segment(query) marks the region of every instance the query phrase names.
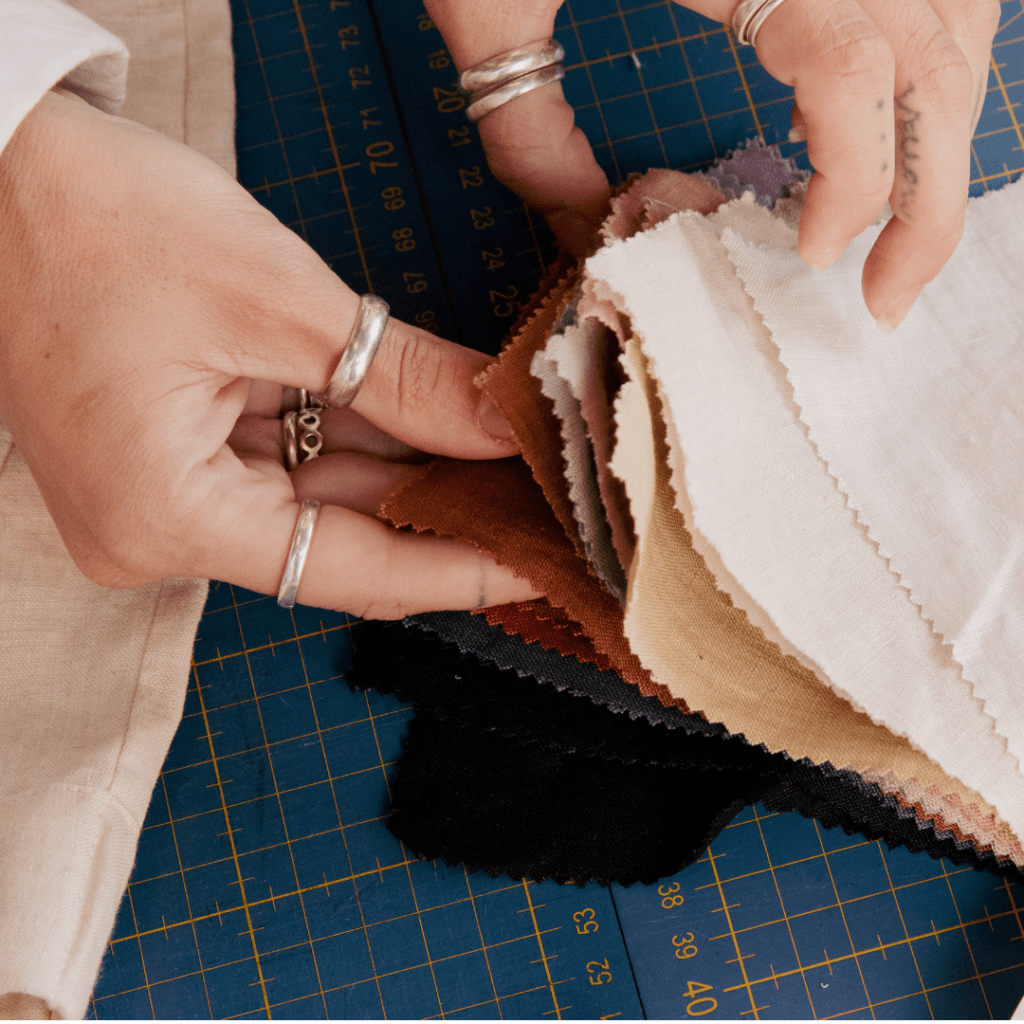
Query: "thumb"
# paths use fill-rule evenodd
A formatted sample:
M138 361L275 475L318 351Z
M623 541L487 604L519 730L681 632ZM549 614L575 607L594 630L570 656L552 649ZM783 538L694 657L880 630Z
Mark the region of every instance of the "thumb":
M229 376L263 380L319 392L325 389L343 354L359 314L360 300L303 241L279 224L261 224L263 232L270 226L273 244L265 246L247 286L246 324L222 333L216 367ZM460 458L489 459L515 455L520 447L507 420L473 382L491 363L490 357L390 317L378 350L352 407L366 419L395 438L423 451Z

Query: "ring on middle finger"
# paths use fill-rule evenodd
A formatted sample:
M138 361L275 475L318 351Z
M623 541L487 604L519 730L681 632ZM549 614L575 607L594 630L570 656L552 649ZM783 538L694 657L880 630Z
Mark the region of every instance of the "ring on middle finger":
M299 390L299 409L286 412L282 420L282 432L287 470L294 471L302 463L319 456L323 446L322 423L321 418L324 408L308 390Z

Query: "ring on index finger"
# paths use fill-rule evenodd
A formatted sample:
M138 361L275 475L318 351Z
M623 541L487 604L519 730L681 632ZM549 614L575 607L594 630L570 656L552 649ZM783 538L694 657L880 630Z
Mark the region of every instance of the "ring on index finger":
M756 35L767 19L783 4L786 0L742 0L733 16L731 24L732 30L738 44L743 45L756 46Z

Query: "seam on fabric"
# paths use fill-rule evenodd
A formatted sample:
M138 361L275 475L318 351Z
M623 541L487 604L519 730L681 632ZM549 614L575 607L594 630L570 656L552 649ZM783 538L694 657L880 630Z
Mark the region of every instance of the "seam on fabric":
M156 619L166 590L166 581L161 580L156 594L152 602L150 617L145 636L136 665L133 691L125 719L120 746L106 787L112 799L117 800L112 791L117 781L122 760L127 744L140 692L143 670L153 638Z
M20 789L3 795L0 799L0 805L17 798L27 796L58 792L91 795L97 795L103 798L106 803L117 808L120 812L134 827L141 829L143 821L135 816L133 812L117 797L111 793L108 789L96 786L68 783L58 783L49 785Z

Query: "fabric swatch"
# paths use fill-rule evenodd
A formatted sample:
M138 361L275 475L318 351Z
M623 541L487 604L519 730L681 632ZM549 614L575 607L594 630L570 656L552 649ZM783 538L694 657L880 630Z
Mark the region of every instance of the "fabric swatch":
M945 268L925 290L896 335L882 336L863 307L853 278L878 233L874 229L857 238L834 270L820 276L805 272L792 252L759 250L728 234L722 240L779 349L812 441L890 567L952 651L1018 763L1024 752L1024 704L1020 699L1019 667L1024 655L1024 507L1024 421L1020 317L1006 297L1019 293L1024 267L1024 187L1019 182L969 203L963 240Z
M666 411L679 436L684 481L677 472L671 484L677 497L684 492L693 506L693 521L743 590L730 589L719 573L717 581L754 620L750 600L810 662L805 664L859 710L911 742L995 806L1017 835L1024 834L1024 778L961 673L875 550L808 441L771 341L717 236L729 227L749 232L753 244L795 249L795 234L760 207L738 201L705 218L682 214L616 247L606 249L588 263L588 272L618 294L668 401ZM686 332L679 331L676 305L664 298L671 280L690 280ZM743 409L743 415L718 415L723 408Z
M443 625L449 635L459 635L461 623L476 631L480 617L446 612L447 624L418 615L401 623L361 623L354 628L355 654L349 684L377 687L413 703L417 710L392 787L392 831L418 854L464 864L468 869L564 881L651 882L692 862L740 808L759 798L776 810L799 809L819 817L827 826L860 829L875 837L1016 876L1012 865L976 848L953 829L918 819L913 809L849 773L795 762L709 728L697 715L677 717L703 726L705 733L651 726L645 718L636 721L512 670L502 670L442 639L428 626ZM572 679L575 659L563 658L557 674L562 682ZM686 793L687 814L678 813L679 794Z
M504 670L512 670L522 677L529 677L549 683L559 690L565 690L615 712L628 714L631 719L642 718L652 725L661 724L671 729L685 727L688 731L710 736L725 736L725 727L708 722L699 715L688 715L675 705L665 705L653 697L644 697L637 687L627 684L617 675L554 649L547 649L518 635L511 635L500 626L493 626L480 614L462 612L437 612L418 615L404 619L405 626L435 635L444 642L455 644L462 651Z
M543 599L533 601L487 607L479 611L489 624L498 625L510 636L519 636L528 643L538 643L542 648L574 656L581 661L594 664L601 669L611 669L611 661L607 656L597 651L589 637L583 631L583 627L566 617L561 609L557 609Z
M638 344L630 343L634 370L646 386L646 404L635 406L636 422L620 417L619 438L630 454L620 461L618 448L614 463L650 489L646 501L634 505L634 515L642 532L630 585L630 600L624 624L632 647L652 673L652 678L685 698L689 706L772 751L785 751L792 757L851 768L871 781L915 780L925 787L927 811L956 821L959 810L947 804L950 796L958 806L975 804L981 799L908 743L859 713L792 659L785 658L723 596L687 539L686 527L673 502L663 435L651 437L656 425L663 422L660 403L645 370ZM1011 831L987 804L985 836L998 833L1019 849Z
M588 321L568 323L563 330L552 333L546 349L536 351L530 365L531 374L540 381L542 393L552 401L554 413L559 422L569 495L587 559L599 578L621 604L625 601L626 575L615 548L604 502L601 495L594 449L583 414L581 402L572 385L585 379L588 371L596 370L596 361L585 364L582 358L572 359L585 354L600 359L606 352L599 347L607 332L602 325ZM566 375L566 367L571 360L579 371L572 382ZM603 383L604 374L600 372L596 378Z
M640 688L642 693L658 695L666 704L676 700L665 688L654 684L623 636L621 606L588 570L585 560L576 554L524 460L517 458L484 463L438 459L420 480L390 498L381 511L395 526L408 526L466 540L489 552L499 562L531 581L574 621L580 622L597 651L606 656L617 673Z
M799 169L793 159L783 157L778 145L766 145L762 138L756 137L743 143L725 157L717 160L705 171L699 172L694 176L705 180L721 191L727 200L739 200L748 192L753 193L755 203L772 210L779 200L789 198L794 187L805 183L810 179L811 173Z
M632 484L630 496L639 542L631 564L626 621L629 643L622 637L623 617L606 590L588 570L572 507L557 421L528 370L531 360L569 307L578 282L562 277L546 282L539 311L525 315L519 333L483 383L516 428L530 473L516 460L484 466L437 462L423 479L387 502L385 513L396 523L471 541L535 583L562 618L543 617L539 602L497 610L489 620L514 633L514 620L556 649L562 643L588 640L610 668L663 702L696 709L753 743L820 767L818 779L834 764L857 773L914 820L933 818L940 830L1024 864L1024 850L992 805L913 747L850 706L750 621L721 589L693 544L680 508L688 507L671 486L671 473L684 480L685 458L669 449L668 436L675 427L634 342L633 381L624 385L616 402L615 449L623 477ZM597 259L615 248L615 233L642 229L671 215L673 204L656 194L676 187L664 171L659 189L640 181L616 199L619 227L606 226L606 246ZM599 319L621 340L630 336L618 309L623 298L599 281L586 280L575 312Z

